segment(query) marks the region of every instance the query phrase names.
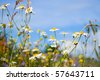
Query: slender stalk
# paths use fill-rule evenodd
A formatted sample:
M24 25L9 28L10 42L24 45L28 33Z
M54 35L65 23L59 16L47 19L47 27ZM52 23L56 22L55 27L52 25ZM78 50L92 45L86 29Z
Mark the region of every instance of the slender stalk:
M15 23L14 19L12 20L12 17L8 8L7 7L7 11L11 19L10 21L12 22L13 21L14 24L18 31L19 31L19 28L18 28L16 23Z

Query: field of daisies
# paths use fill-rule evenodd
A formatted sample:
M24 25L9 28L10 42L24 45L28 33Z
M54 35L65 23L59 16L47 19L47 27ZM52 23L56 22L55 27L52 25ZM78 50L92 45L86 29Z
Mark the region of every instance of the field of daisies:
M11 4L8 3L0 5L0 9L2 17L0 17L1 20L0 25L0 67L99 67L100 65L100 45L97 43L100 43L96 36L99 31L100 27L95 21L89 21L89 23L81 29L81 31L70 34L67 32L61 32L59 35L58 32L59 28L55 27L53 27L48 31L50 31L52 35L48 35L46 32L39 29L38 28L37 32L39 35L39 39L35 41L34 41L34 45L32 45L33 41L32 43L30 40L32 36L29 34L32 33L33 30L32 30L30 25L31 15L34 15L34 13L32 9L30 0L27 0L27 4L25 5L23 5L23 0L16 0L14 6L12 14L9 8L10 8ZM16 23L16 17L17 15L21 15L21 18L22 22L18 23ZM63 38L60 40L57 39L57 36L61 36L61 34ZM16 30L17 36L14 36L13 31L14 33L13 29ZM71 39L67 40L67 35L71 35ZM90 49L91 51L88 50L91 44L92 48ZM91 55L95 55L95 59L94 57L91 57ZM86 56L86 55L88 54L92 54L88 56ZM6 16L6 22L5 19L4 19ZM79 49L81 50L78 50Z

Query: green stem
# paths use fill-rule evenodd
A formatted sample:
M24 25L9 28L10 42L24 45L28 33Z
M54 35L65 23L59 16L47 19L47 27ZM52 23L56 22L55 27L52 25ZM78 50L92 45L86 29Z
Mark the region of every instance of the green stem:
M16 22L15 24L14 18L13 20L10 20L11 23L13 21L14 24L18 31L19 31L19 27L18 29ZM10 17L11 19L12 17L8 8L7 7L7 11Z

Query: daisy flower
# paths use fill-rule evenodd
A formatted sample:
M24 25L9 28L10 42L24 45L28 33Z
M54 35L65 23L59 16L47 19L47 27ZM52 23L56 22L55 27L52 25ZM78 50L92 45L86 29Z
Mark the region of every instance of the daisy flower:
M56 48L58 46L55 44L53 44L50 46Z
M66 32L61 32L62 35L70 34Z
M65 55L63 54L68 54L70 52L67 50L63 50L62 54Z
M29 28L31 27L27 26L22 29L25 30L25 32L30 32L28 33L34 32Z
M28 7L25 12L27 14L32 13L32 9L34 9L32 7Z
M39 52L41 51L37 48L35 48L31 51L34 52Z
M65 40L59 40L63 43L65 43L67 41Z
M53 28L48 31L50 31L54 32L55 31L60 30L54 27Z
M74 32L72 36L75 38L80 36L80 32Z
M11 5L9 3L7 4L2 4L4 5L0 6L0 9L4 10L8 7L7 6Z
M21 10L25 9L25 6L24 5L21 5L15 9L21 9Z
M50 41L56 41L55 37L54 36L50 36L49 42Z
M39 34L42 36L46 37L47 36L46 32L43 31Z

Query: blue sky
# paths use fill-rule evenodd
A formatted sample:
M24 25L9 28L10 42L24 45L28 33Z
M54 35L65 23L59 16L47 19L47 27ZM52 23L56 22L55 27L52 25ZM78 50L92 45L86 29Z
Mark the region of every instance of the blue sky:
M49 29L53 27L56 27L60 29L60 31L58 32L64 31L69 32L73 32L81 30L88 22L90 20L94 20L96 19L99 23L100 21L100 9L99 9L100 7L99 2L100 4L100 0L31 0L31 5L33 8L33 10L36 14L32 16L30 24L32 29L33 29L34 33L35 33L38 28L39 28L46 31L49 35ZM0 0L0 5L4 3L11 3L11 5L9 5L13 7L13 3L14 4L16 0ZM26 0L24 0L24 5L26 2ZM12 12L12 9L11 10Z
M67 29L73 31L80 30L82 27L83 26L88 23L88 20L92 20L96 19L100 21L100 16L99 12L100 14L100 9L99 9L100 7L99 2L100 4L100 0L31 0L32 4L31 4L33 8L33 12L34 11L37 13L33 16L32 17L31 24L33 29L36 28L49 29L47 28L53 27L57 27L63 30ZM17 0L0 0L0 4L5 3L11 3L11 5ZM27 0L23 0L25 1Z
M100 0L32 0L33 5L32 3L32 5L34 9L34 10L36 13L37 14L33 16L32 22L34 23L33 25L37 27L46 28L56 26L54 27L58 27L64 30L66 29L73 30L74 32L74 28L76 32L76 29L78 29L78 30L82 28L82 24L84 26L88 21L89 20L91 19L92 20L96 19L99 20L99 16L100 10L99 11L100 5L99 7Z

